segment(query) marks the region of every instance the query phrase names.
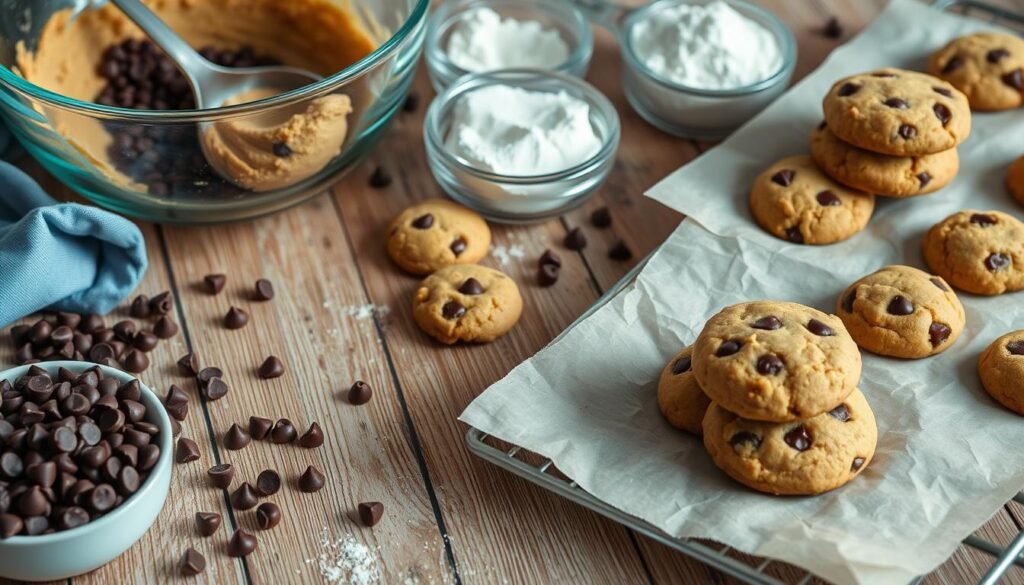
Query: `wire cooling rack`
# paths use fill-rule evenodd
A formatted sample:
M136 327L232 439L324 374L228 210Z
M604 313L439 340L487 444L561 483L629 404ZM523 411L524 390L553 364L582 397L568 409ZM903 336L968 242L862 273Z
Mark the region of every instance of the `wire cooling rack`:
M784 562L744 555L730 556L732 548L710 541L670 536L651 524L618 510L589 494L555 468L551 460L498 440L472 427L465 438L472 453L537 485L598 513L635 531L704 563L743 582L755 585L808 585L817 577L787 564L796 575L794 580L782 580L768 572L769 565L785 565ZM982 552L993 560L977 585L996 585L1013 565L1024 568L1024 529L1005 548L974 534L963 540L962 546ZM1024 15L983 2L972 0L938 0L933 4L937 10L951 11L1013 28L1024 34ZM634 280L646 262L642 262L606 293L586 312L571 325L567 330L589 317ZM1024 492L1019 492L1012 500L1024 506ZM924 577L918 577L910 585L917 585Z

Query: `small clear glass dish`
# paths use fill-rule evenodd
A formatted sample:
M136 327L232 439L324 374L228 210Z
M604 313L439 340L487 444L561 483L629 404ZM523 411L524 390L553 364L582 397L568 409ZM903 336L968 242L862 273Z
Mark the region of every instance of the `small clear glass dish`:
M684 86L668 79L649 69L635 51L633 29L637 23L650 18L656 18L667 9L683 4L707 4L714 0L659 0L626 13L617 31L624 63L623 81L626 97L637 113L654 126L672 134L693 139L722 139L762 110L786 90L794 72L797 54L796 42L791 31L779 18L769 11L741 0L724 0L735 10L765 27L777 39L782 55L782 64L774 74L752 85L730 89L703 89Z
M476 211L492 222L513 224L532 223L561 214L586 202L604 182L613 167L620 139L620 120L612 103L594 87L576 77L552 71L524 69L514 69L488 73L468 74L432 101L426 115L424 134L429 166L435 178L449 196L457 202ZM587 161L560 172L534 176L506 176L475 168L467 161L449 151L445 143L450 128L453 111L461 98L474 91L501 83L526 90L556 93L562 90L590 105L590 123L601 141L601 149Z
M456 80L470 72L458 66L448 58L447 48L450 35L466 16L476 10L491 9L502 17L536 21L546 28L557 30L569 48L569 58L554 70L581 78L586 75L592 55L594 42L590 22L585 14L571 2L563 0L449 0L440 5L428 19L425 46L427 69L433 86L438 93L442 92Z

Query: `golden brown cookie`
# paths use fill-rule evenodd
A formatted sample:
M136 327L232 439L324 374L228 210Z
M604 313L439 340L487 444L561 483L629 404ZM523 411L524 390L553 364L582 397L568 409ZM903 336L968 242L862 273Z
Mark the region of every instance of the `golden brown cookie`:
M839 184L822 173L808 155L799 155L785 158L771 166L755 179L750 192L750 204L753 215L762 228L779 238L802 244L831 244L848 238L862 230L869 221L874 209L874 196Z
M926 74L898 69L889 68L847 77L836 82L824 99L823 105L825 118L829 129L840 139L855 146L875 152L897 156L917 156L936 153L954 148L968 137L971 127L971 115L967 98L949 83Z
M980 377L985 389L994 399L1007 408L1024 416L1024 330L1006 334L993 342L981 355L978 367Z
M932 270L960 290L981 295L996 295L1024 289L1024 223L1009 214L996 211L980 211L966 210L954 214L930 229L925 238L923 248L925 260Z
M496 270L477 265L452 265L440 269L424 279L413 297L413 316L420 328L425 332L443 343L452 344L458 341L471 342L490 342L505 334L517 323L522 311L522 299L516 283L508 276Z
M827 127L824 122L811 133L810 149L813 160L831 178L851 188L889 197L911 197L931 193L945 186L953 180L959 171L959 157L956 148L933 154L914 157L900 157L881 154L859 148L839 140Z
M965 313L960 300L944 280L912 267L895 265L883 268L855 282L841 294L837 302L837 313L859 346L876 354L902 358L921 358L939 353L953 345L960 335L965 324Z
M727 307L708 321L694 345L693 366L698 383L710 399L724 408L749 419L782 422L812 417L831 409L855 389L859 381L862 367L860 352L839 318L799 304L779 301L755 301Z
M781 423L753 421L741 418L713 403L703 422L705 446L717 466L738 482L759 491L777 495L815 495L840 487L858 475L871 462L877 443L877 428L874 415L861 391L856 389L841 403L828 412L803 420Z
M699 436L702 432L702 421L710 402L698 384L692 370L692 358L693 348L690 346L685 348L669 361L662 371L657 388L657 401L660 410L667 420L675 427Z
M491 240L490 230L486 222L475 212L445 199L436 198L423 201L406 209L393 220L387 231L386 249L393 261L408 272L419 275L428 274L444 266L455 264L476 264L487 254Z
M956 38L931 56L928 67L929 73L950 82L967 96L973 109L992 111L1016 108L1024 104L1024 39L1010 35L991 32L980 32Z
M1015 197L1017 201L1024 205L1024 155L1013 162L1008 168L1006 180L1007 186L1011 194Z

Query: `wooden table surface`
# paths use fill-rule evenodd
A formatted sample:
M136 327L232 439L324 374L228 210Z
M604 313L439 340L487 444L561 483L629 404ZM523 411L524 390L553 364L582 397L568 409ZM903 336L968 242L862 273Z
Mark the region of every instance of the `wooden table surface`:
M647 125L627 105L621 88L619 51L608 33L599 31L589 80L613 100L623 121L621 149L609 181L588 205L563 217L528 227L494 226L494 245L509 255L492 254L484 263L507 272L520 283L526 307L521 321L509 335L490 345L442 347L420 332L411 319L410 296L419 281L396 270L384 253L382 232L392 217L409 204L441 193L428 170L421 132L424 110L401 114L371 158L326 194L279 215L247 223L203 228L140 225L148 242L150 268L138 293L173 292L182 333L159 347L143 380L162 395L172 382L184 386L193 400L183 433L200 443L201 461L177 466L164 512L144 538L117 561L73 582L79 584L185 582L275 584L323 581L317 560L325 545L350 535L373 550L382 572L380 582L405 584L576 583L592 584L733 582L718 572L475 458L464 446L465 427L456 417L479 393L552 339L672 231L682 217L641 196L648 187L710 146L668 136ZM788 23L799 40L798 78L817 66L831 50L871 20L885 3L881 0L762 1ZM251 481L265 468L278 469L288 484L274 499L283 508L284 522L269 532L257 532L252 512L231 512L225 493L206 484L205 469L222 461L236 465L239 478ZM233 422L244 423L250 415L290 418L302 429L317 420L327 435L325 446L317 450L255 442L242 451L226 451L220 437ZM188 351L195 351L203 364L222 367L233 391L219 402L201 403L192 382L179 375L173 362ZM974 583L991 561L979 552L961 550L926 581L932 583ZM995 515L980 533L1005 546L1021 526L1024 510L1014 503ZM537 257L549 247L563 255L563 274L555 287L541 288L534 283ZM237 525L258 535L258 551L242 561L225 555L227 538ZM209 566L203 575L182 580L175 565L189 545L206 555ZM296 476L310 463L327 472L327 487L314 495L293 489ZM352 519L356 504L371 499L385 503L383 522L369 530ZM198 538L191 519L197 511L222 512L226 524L213 538ZM241 331L225 331L220 321L231 304L249 309L252 323ZM269 353L283 358L287 374L274 380L258 380L254 371ZM344 398L349 385L363 379L375 389L372 402L352 407ZM273 302L255 303L247 297L254 280L271 278L278 292ZM582 225L590 243L582 253L570 253L560 245L568 229ZM197 285L210 273L227 273L228 285L220 296L205 295ZM378 164L390 170L396 180L385 190L370 189L367 178ZM609 230L597 230L588 223L591 210L609 205L615 222ZM830 16L838 17L845 31L842 40L826 39L819 31ZM635 254L631 262L610 261L607 251L621 238ZM794 581L802 573L773 562L767 572ZM434 96L421 66L415 89L425 101ZM61 188L32 163L23 164L54 193ZM1024 573L1014 568L1006 581L1024 582ZM3 362L13 362L8 344L4 344ZM1023 0L1006 1L1024 11Z

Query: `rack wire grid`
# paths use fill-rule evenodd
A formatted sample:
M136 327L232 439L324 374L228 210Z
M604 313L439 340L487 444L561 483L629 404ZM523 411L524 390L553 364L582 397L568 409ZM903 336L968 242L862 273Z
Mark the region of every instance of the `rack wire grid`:
M589 494L555 468L551 460L498 440L472 427L465 438L472 453L543 488L572 501L739 580L754 585L786 585L790 583L768 573L766 569L772 564L789 566L798 573L794 585L807 585L818 577L779 561L746 555L730 556L731 547L706 540L672 537L653 525L623 512ZM962 545L981 552L994 560L977 585L996 585L1013 565L1024 568L1024 529L1005 547L995 544L974 533L962 541ZM1024 15L983 2L972 0L938 0L933 4L936 9L950 11L1010 27L1024 34ZM645 260L608 291L586 312L569 327L567 331L590 316L632 282L646 264ZM1024 505L1024 492L1019 492L1011 501ZM913 580L911 585L917 585L923 580L923 575Z

